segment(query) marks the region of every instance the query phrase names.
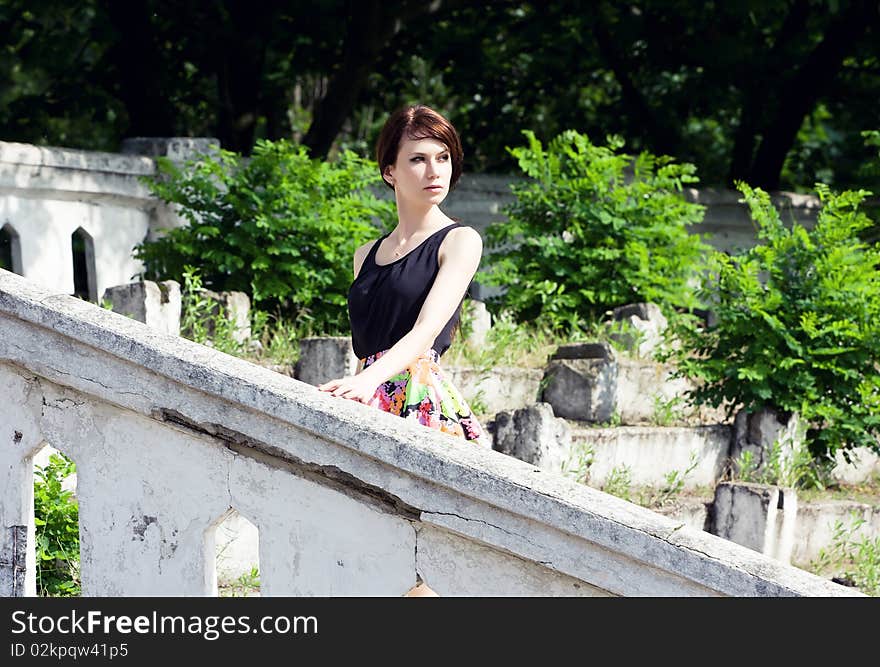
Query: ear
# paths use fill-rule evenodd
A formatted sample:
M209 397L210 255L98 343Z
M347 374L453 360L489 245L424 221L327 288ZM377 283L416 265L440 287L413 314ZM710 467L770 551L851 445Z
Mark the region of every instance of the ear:
M384 180L390 185L394 185L393 180L394 182L393 175L393 165L387 165L382 174Z

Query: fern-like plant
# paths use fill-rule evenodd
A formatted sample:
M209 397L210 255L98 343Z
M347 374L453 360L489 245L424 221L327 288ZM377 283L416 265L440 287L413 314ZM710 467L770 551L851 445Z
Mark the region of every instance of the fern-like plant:
M508 219L487 227L487 269L480 274L481 282L503 287L504 293L488 301L493 311L508 310L520 321L544 320L555 329L578 329L601 318L610 309L630 302L653 301L669 312L675 307L694 307L697 303L690 284L706 247L688 228L701 222L704 208L683 198L682 187L697 182L694 165L673 163L673 159L644 152L634 157L620 152L624 141L610 136L606 147L595 145L584 135L570 129L551 140L546 149L531 131L524 131L529 145L510 150L530 181L511 187L516 200L505 209Z
M676 332L683 343L677 358L680 372L699 382L689 396L695 403L727 406L731 414L740 407L752 411L768 406L783 414L797 412L808 426L807 440L814 458L830 458L839 449L847 456L852 447L865 446L880 451L880 273L880 247L860 239L860 233L872 223L859 208L868 191L848 191L836 194L821 184L816 187L823 206L812 230L795 223L786 228L766 192L738 183L758 228L759 244L735 256L713 251L701 294L717 314L717 327L680 326Z

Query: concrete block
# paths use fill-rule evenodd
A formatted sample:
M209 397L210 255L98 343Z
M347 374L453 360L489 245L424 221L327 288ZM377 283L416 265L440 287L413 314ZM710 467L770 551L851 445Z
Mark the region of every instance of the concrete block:
M102 299L110 302L113 311L130 317L159 331L176 335L180 334L181 298L180 284L175 281L169 280L161 282L143 281L109 287L104 292Z
M599 359L607 361L616 361L617 356L614 350L608 343L600 342L581 342L560 345L551 357L550 360L577 359Z
M714 485L724 474L732 433L731 427L720 424L714 425L658 427L636 426L622 426L606 428L591 428L571 425L572 458L589 452L590 465L585 475L593 487L602 487L615 468L628 467L631 481L632 485L664 486L668 474L676 472L683 477L683 488Z
M609 421L617 408L616 395L618 372L618 364L615 357L609 358L564 358L550 361L545 370L543 382L545 386L540 399L552 405L554 413L560 417L582 421L599 422Z
M333 379L355 374L359 362L352 349L350 337L308 337L300 340L300 356L294 370L294 378L315 386Z
M489 427L492 432L494 449L549 471L559 472L568 457L571 447L571 432L565 421L555 417L552 407L547 403L538 403L528 407L509 412L499 412Z
M493 415L504 410L514 410L534 404L538 396L544 371L539 369L516 367L498 367L488 371L474 368L449 366L443 368L445 374L476 411L475 405L481 408L484 414Z
M232 337L239 343L245 343L251 336L250 321L250 299L246 293L238 291L226 291L218 293L207 289L202 289L200 294L214 302L216 306L211 315L216 317L219 307L223 309L228 320L233 324ZM213 322L209 318L204 324L209 337L213 337Z
M758 484L735 482L722 482L716 486L711 516L711 533L786 563L790 562L794 541L798 508L797 495L793 489Z
M768 462L771 450L777 443L782 449L781 456L790 457L796 449L804 446L804 430L800 418L794 413L785 422L774 409L764 408L752 413L740 410L734 418L734 439L731 446L730 457L733 468L738 470L738 462L745 452L750 452L755 465L754 471L761 471Z
M641 358L650 358L663 340L663 333L668 325L667 320L658 306L653 303L634 303L615 308L612 312L612 322L606 323L606 328L609 332L609 337L617 342L631 353Z
M482 347L485 343L486 337L488 332L491 327L491 318L484 302L473 299L468 299L463 302L462 310L467 312L470 322L469 332L465 340L466 344L474 348Z

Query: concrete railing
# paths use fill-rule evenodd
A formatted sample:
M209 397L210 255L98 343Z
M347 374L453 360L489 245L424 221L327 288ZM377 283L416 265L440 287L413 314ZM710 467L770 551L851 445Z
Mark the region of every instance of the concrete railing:
M83 301L47 291L14 274L0 270L0 593L34 594L32 457L48 443L76 461L81 543L81 576L84 595L212 595L215 589L214 534L217 524L235 509L258 528L261 592L265 595L400 595L421 579L442 595L505 595L830 596L858 594L849 589L528 464L355 403L335 399L306 384L146 326Z

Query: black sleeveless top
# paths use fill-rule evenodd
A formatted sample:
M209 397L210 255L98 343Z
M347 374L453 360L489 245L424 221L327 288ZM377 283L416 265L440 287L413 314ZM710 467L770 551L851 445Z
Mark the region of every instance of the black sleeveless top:
M373 244L348 292L348 305L353 349L357 357L362 359L377 352L389 349L412 329L439 270L438 250L447 233L462 225L453 223L434 232L407 254L386 265L376 264L375 257L379 245L390 233L383 236ZM431 347L439 354L443 354L451 344L452 332L460 317L461 302Z

